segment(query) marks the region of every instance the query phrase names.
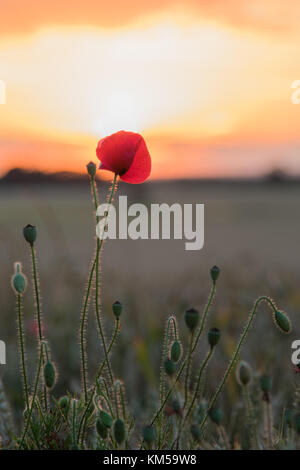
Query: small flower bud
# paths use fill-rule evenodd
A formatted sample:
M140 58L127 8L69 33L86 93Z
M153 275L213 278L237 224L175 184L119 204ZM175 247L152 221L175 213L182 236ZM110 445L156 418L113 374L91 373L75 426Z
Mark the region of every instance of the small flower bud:
M69 409L70 403L69 398L66 396L64 396L59 399L59 404L60 408L64 411L67 411Z
M191 331L195 330L199 322L200 318L199 312L195 309L191 308L185 312L185 322L187 326Z
M266 375L265 375L260 378L260 386L262 391L266 393L270 392L272 387L272 378Z
M154 427L147 425L149 426L145 426L143 430L143 438L146 443L150 445L152 444L156 437L156 432Z
M181 345L179 341L175 340L172 345L171 348L171 360L176 363L177 362L179 361L181 354Z
M119 319L121 315L123 307L123 306L119 301L115 301L117 302L114 302L112 306L113 314L115 315L116 319Z
M176 370L176 364L170 359L166 359L164 363L164 369L167 375L169 376L173 376Z
M211 328L208 332L208 341L209 343L211 348L214 348L217 344L219 342L220 336L221 334L219 329L215 328Z
M37 236L37 229L36 227L29 224L23 229L23 234L26 241L32 246L36 240Z
M292 427L295 419L295 410L291 409L286 409L285 412L284 419L287 425L291 427Z
M105 426L100 418L99 417L96 421L96 427L98 435L103 439L106 439L108 436L108 428Z
M89 175L93 178L95 177L96 173L96 164L92 162L89 162L86 167L87 167L87 171Z
M250 366L247 362L243 361L241 361L238 365L237 369L236 370L236 378L238 383L242 386L247 386L250 382L252 378L252 370Z
M15 273L12 278L12 286L16 293L18 294L22 294L25 292L27 285L27 280L25 276L22 272L22 267L21 263L15 263L14 267L15 271Z
M222 410L217 408L213 408L209 410L209 416L213 423L214 423L219 426L221 423L223 416Z
M183 411L181 402L177 399L173 399L171 405L171 406L173 410L177 415L181 417Z
M300 414L297 414L295 417L295 425L297 433L300 434Z
M103 424L105 426L109 428L112 426L113 422L112 417L106 412L104 410L100 410L99 414L99 418Z
M191 431L191 433L195 441L198 442L200 441L202 433L199 425L195 424L192 424L190 429Z
M122 419L118 418L114 423L113 431L114 433L114 437L117 443L120 444L125 440L125 434L126 434L124 421Z
M290 333L291 329L291 323L286 313L282 311L278 310L275 311L273 315L273 319L275 323L276 326L284 333Z
M44 377L46 386L50 389L54 386L55 382L55 369L53 364L49 361L45 364L44 371Z
M216 282L218 278L220 273L220 269L217 266L213 266L210 271L212 281L215 283Z

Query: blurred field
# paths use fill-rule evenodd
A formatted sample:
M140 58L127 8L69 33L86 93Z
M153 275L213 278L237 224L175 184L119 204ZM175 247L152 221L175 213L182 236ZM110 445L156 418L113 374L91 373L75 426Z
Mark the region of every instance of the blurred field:
M283 338L272 326L271 315L265 307L261 307L243 354L257 371L269 370L275 381L275 395L282 396L294 379L290 359L290 346L293 340L299 338L300 277L299 254L300 219L298 215L300 199L300 186L292 183L234 182L183 182L150 183L139 186L122 185L118 194L128 194L128 202L205 203L205 245L202 251L184 251L184 241L146 241L116 240L105 243L102 259L102 301L107 333L111 332L113 321L110 305L116 300L123 302L122 332L113 355L114 366L127 385L129 402L134 409L142 410L146 402L150 414L152 398L157 392L163 325L169 313L177 313L183 339L187 334L182 320L184 310L188 307L203 308L210 288L209 268L216 263L221 269L216 300L207 325L218 326L222 331L222 341L213 366L209 367L207 393L221 377L227 358L231 353L255 298L262 294L270 295L290 314L294 328L292 335ZM1 313L0 338L7 343L7 365L1 367L10 400L13 405L21 405L20 383L15 322L15 300L10 284L14 261L22 261L25 273L30 274L29 252L22 236L22 228L28 223L37 225L39 231L37 247L40 269L40 280L43 297L43 313L53 356L58 366L60 380L55 390L58 397L66 387L75 392L80 387L78 332L83 292L94 247L94 223L88 181L86 185L63 185L23 186L12 185L0 188L0 309ZM94 313L90 308L88 355L91 377L102 355L95 330ZM35 350L35 340L32 322L33 316L32 290L30 285L25 297L25 322L30 360ZM222 399L231 402L237 395L237 386L232 378ZM104 201L108 183L101 183L101 201ZM205 341L198 354L203 355L206 347Z

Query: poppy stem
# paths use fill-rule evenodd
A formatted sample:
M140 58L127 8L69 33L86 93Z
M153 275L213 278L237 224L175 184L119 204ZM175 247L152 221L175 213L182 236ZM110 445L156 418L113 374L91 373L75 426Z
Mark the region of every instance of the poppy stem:
M38 327L39 345L39 351L41 349L43 358L43 366L45 363L45 358L43 348L41 348L41 345L43 341L42 325L41 316L41 306L39 288L38 280L37 263L35 251L33 244L31 244L31 255L33 274L33 281L35 297L36 309L36 315ZM47 390L45 384L43 390L45 411L47 411L48 406L47 403Z
M260 296L255 302L252 310L248 318L247 324L245 326L239 341L235 350L222 379L215 393L208 406L207 410L203 419L200 425L201 432L208 418L209 411L212 409L227 380L228 376L229 376L243 344L248 334L250 328L254 319L259 304L263 301L267 302L273 311L276 312L276 306L270 298L265 296Z
M113 388L113 375L111 367L109 360L107 347L104 333L104 329L102 324L100 312L99 293L99 272L100 258L100 254L103 244L103 236L100 241L98 236L97 239L96 255L95 264L95 291L95 306L98 328L102 343L104 352L105 360L107 367L110 379L112 390ZM111 204L116 187L117 177L115 173L108 201L108 209L106 213L104 227L105 230L106 222L108 217L110 205ZM97 212L97 197L96 199L97 191L95 181L93 178L92 184L95 206ZM96 222L98 222L98 218L96 214Z
M85 410L82 416L79 426L78 439L79 439L81 432L82 427L84 423L89 408L93 400L94 395L96 390L96 385L92 389L90 397L86 405ZM117 337L117 334L119 330L119 319L116 319L114 332L108 348L107 353L109 354L114 344ZM96 375L95 383L96 382L97 384L97 382L101 375L103 369L105 365L105 360L104 360L101 365ZM82 435L82 439L83 441L84 433L85 429L83 429Z
M25 352L24 335L23 329L22 312L22 299L20 294L18 294L17 299L18 322L19 335L20 351L23 376L24 386L25 399L27 410L29 409L29 396L27 379L26 366Z

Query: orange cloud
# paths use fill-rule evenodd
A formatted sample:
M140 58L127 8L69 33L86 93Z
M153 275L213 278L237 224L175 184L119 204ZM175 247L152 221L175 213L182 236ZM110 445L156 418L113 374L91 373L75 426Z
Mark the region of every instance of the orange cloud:
M289 31L298 29L298 20L300 12L300 5L298 1L291 0L242 0L118 0L107 2L96 0L77 1L71 0L12 0L1 3L0 30L2 35L17 33L32 32L48 26L67 25L88 25L98 27L118 27L126 25L148 15L159 13L163 10L170 13L176 9L191 10L201 19L210 19L240 27L280 31Z

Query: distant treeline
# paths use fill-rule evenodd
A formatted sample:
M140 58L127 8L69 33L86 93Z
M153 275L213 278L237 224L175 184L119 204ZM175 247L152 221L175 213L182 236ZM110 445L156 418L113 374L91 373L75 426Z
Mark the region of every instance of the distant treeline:
M87 179L87 175L83 173L82 174L69 172L61 172L49 173L38 171L31 171L18 168L15 168L8 171L0 180L0 185L19 184L41 184L45 183L54 184L66 183L81 184L86 184ZM293 176L289 175L280 169L275 169L259 178L203 178L185 179L179 180L183 183L187 182L192 183L192 181L197 182L201 181L206 183L221 182L253 183L255 182L263 183L261 182L278 183L300 183L300 176ZM159 182L168 182L165 180L163 181L156 181ZM98 174L97 178L101 180ZM174 182L174 180L169 180L170 182Z

